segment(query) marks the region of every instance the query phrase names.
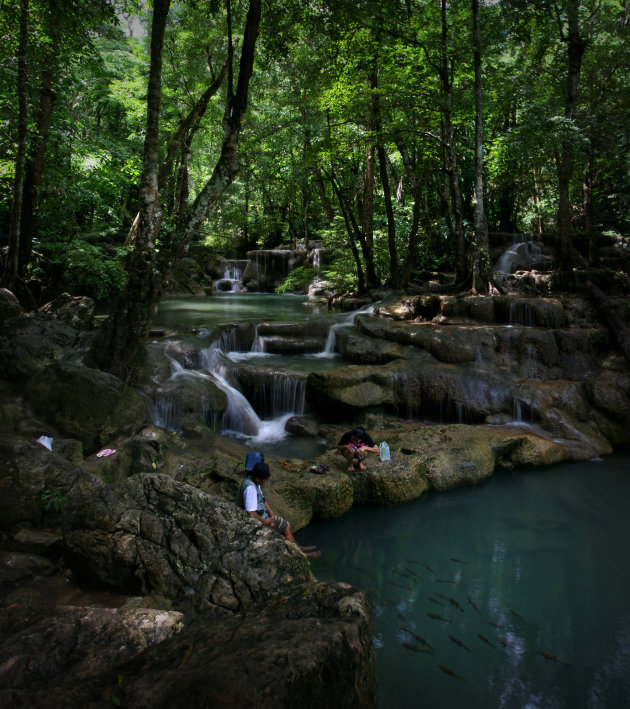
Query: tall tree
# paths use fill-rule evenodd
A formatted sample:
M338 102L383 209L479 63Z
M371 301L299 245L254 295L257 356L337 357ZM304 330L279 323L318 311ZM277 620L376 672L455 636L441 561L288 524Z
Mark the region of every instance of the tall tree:
M133 377L135 359L146 342L151 322L162 294L164 281L175 264L180 260L202 223L209 215L221 196L234 179L240 168L237 152L238 138L246 107L261 14L261 0L250 0L245 24L236 89L233 84L232 17L230 0L226 2L228 29L228 80L226 104L223 119L223 139L220 153L211 176L199 193L174 231L160 233L160 203L158 179L159 119L163 41L170 0L156 0L153 13L151 43L151 60L147 106L147 128L140 198L140 218L126 286L118 299L115 309L99 330L89 356L90 362L128 381ZM159 253L156 248L158 233L160 237Z
M554 6L558 20L558 26L562 42L567 46L567 69L565 87L565 98L564 117L567 122L569 131L563 138L556 158L558 181L557 238L557 258L559 267L564 270L569 270L575 263L575 250L573 246L572 234L570 189L574 163L574 143L570 136L572 125L576 117L578 105L578 90L583 56L587 45L581 33L579 17L580 0L565 0L565 17L563 18L559 7Z
M21 0L20 11L17 78L18 114L18 146L15 167L15 172L11 213L9 228L9 246L2 283L6 288L15 289L18 274L20 239L20 220L22 209L26 155L28 121L27 104L27 61L26 57L28 36L28 0Z
M475 131L474 190L474 244L472 281L473 289L480 293L487 293L490 275L489 246L488 229L484 207L483 152L483 101L482 78L481 38L479 16L479 0L472 0L473 51L474 55Z

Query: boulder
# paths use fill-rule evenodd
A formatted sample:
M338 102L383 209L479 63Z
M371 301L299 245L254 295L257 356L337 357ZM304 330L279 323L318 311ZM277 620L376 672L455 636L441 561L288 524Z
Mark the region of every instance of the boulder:
M39 527L47 527L61 524L67 517L76 497L83 498L99 491L103 484L100 479L85 472L75 465L39 444L12 435L0 435L0 511L0 527L7 530L28 524Z
M111 374L67 361L58 361L42 369L28 381L25 391L26 398L36 413L62 433L81 441L89 454L107 443L119 430L141 424L145 420L146 410L145 403L136 391Z
M95 303L91 298L84 296L80 296L74 297L67 293L62 293L53 300L40 308L40 312L54 317L78 331L91 330L94 325L94 313Z
M22 314L15 317L6 319L0 327L0 377L7 380L24 382L48 364L58 359L74 346L77 340L77 331L64 323L41 313L33 315Z
M22 313L23 310L17 298L12 292L5 288L0 288L0 324L2 324L6 319L14 317Z
M87 497L81 506L73 506L71 524L64 536L65 549L70 565L77 573L107 587L130 593L155 594L181 604L187 602L202 611L221 613L235 612L284 590L296 583L308 581L311 577L308 561L296 545L287 543L276 531L264 526L234 504L207 494L191 486L161 474L139 474L122 483L105 487L96 498Z
M0 609L0 686L0 702L5 706L45 706L43 688L51 685L70 685L102 676L106 672L135 657L148 647L155 645L180 632L183 627L183 616L180 612L138 608L121 608L54 606L27 607L22 604ZM67 700L61 700L60 706L84 706Z
M48 628L38 615L13 610L7 612L10 633L3 632L0 657L14 660L3 665L4 674L0 702L6 706L48 709L52 705L93 709L110 705L132 706L138 709L230 707L300 707L306 709L331 705L345 709L376 707L376 680L370 614L364 594L345 584L308 583L288 589L274 601L235 616L210 619L195 630L180 630L181 618L176 613L143 609L58 609ZM32 673L26 673L26 656ZM33 635L27 637L29 622Z
M307 416L292 416L285 422L285 430L295 436L310 436L315 437L319 435L319 424L313 417Z
M187 414L194 414L205 424L215 427L220 415L227 410L227 397L223 389L219 388L215 380L206 375L200 375L194 371L182 370L166 382L154 388L151 393L153 400L153 411L152 420L159 425L170 430L181 430L184 418Z

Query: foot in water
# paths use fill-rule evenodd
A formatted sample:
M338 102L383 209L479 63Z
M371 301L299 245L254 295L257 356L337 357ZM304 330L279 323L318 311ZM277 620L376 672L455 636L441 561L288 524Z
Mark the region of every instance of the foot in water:
M312 558L317 558L321 556L321 551L316 550L316 546L308 546L298 545L301 550L307 557Z

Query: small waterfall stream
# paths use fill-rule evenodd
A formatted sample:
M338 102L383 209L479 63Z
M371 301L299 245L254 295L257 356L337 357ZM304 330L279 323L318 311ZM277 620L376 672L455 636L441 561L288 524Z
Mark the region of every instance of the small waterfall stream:
M329 329L324 349L322 352L311 355L313 357L331 358L336 356L336 338L337 332L340 328L352 326L354 324L356 317L360 314L369 314L374 312L375 304L371 304L354 311L346 318L343 321L333 324Z

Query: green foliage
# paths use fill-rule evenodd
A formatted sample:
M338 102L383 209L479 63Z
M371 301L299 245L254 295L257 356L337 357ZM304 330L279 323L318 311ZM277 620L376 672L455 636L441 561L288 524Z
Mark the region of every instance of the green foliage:
M98 301L110 298L122 290L126 279L126 272L124 266L124 257L129 251L130 247L119 247L99 246L84 239L75 238L68 242L48 242L38 245L44 258L40 262L39 268L47 271L49 276L54 272L62 273L61 285L73 295L87 295Z
M295 293L304 292L307 286L315 279L318 274L317 269L301 266L293 269L287 276L283 283L275 289L277 293Z
M42 507L46 512L52 509L58 513L62 510L63 505L67 502L67 499L59 489L45 489L41 495Z

